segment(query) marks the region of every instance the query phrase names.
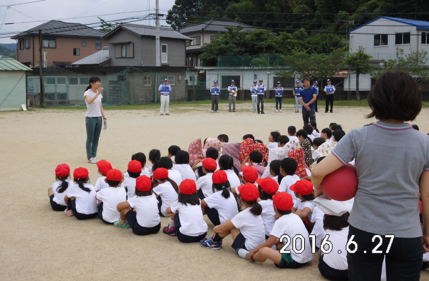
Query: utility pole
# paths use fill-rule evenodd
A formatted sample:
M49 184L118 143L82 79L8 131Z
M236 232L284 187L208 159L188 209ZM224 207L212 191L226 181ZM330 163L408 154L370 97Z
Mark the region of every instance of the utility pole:
M40 95L41 93L40 101L42 107L44 104L44 92L43 75L42 56L42 42L41 29L39 29L39 63L40 81Z
M159 13L159 0L156 0L156 41L155 45L156 43L155 49L156 47L156 66L159 67L161 66L161 61L160 42L160 32Z

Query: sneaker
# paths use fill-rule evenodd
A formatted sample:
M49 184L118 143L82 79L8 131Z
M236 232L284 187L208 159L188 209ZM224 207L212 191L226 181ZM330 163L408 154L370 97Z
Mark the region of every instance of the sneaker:
M325 113L329 112L327 111L323 112Z
M163 233L171 235L173 233L175 233L175 227L171 227L171 228L167 226L163 228Z
M276 112L279 112L277 109Z
M231 110L228 111L231 112Z
M98 163L97 162L96 158L90 158L88 161L88 163L94 164Z
M216 113L219 113L217 110Z
M200 243L202 247L207 248L214 250L218 250L222 248L222 241L215 242L212 237L208 238L204 238L204 239L200 241Z
M162 116L165 114L163 113L159 114Z
M232 111L235 112L235 110Z
M332 109L330 112L331 113L333 113Z
M167 113L165 114L168 116L171 114Z
M121 228L130 228L130 226L128 222L129 221L122 222L119 220L113 223L115 224L112 224L116 227Z
M280 112L282 112L281 108L279 111Z
M212 114L213 113L216 111L212 110Z
M248 256L249 251L247 251L247 250L243 248L240 248L236 250L237 255L242 258L247 259L247 254Z
M95 157L93 157L93 160L97 162L100 160Z
M173 232L169 234L169 235L173 237L177 236L176 233L177 232Z
M65 214L68 216L73 216L74 215L72 210L68 210L67 207L64 211L64 215Z
M261 114L266 114L263 112L261 112Z

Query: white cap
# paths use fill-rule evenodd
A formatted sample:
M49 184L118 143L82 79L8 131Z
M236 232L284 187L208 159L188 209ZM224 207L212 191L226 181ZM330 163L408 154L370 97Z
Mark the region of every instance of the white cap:
M348 212L350 213L352 208L352 204L350 202L346 201L340 201L332 200L327 198L325 194L313 200L314 204L324 213L328 215L335 216L342 216L344 213Z

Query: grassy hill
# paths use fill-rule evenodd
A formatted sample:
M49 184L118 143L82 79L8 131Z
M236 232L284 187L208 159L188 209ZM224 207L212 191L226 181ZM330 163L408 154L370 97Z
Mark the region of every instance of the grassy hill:
M0 46L2 46L11 51L15 51L17 48L17 44L15 43L0 43Z
M0 44L0 55L8 57L15 58L15 50L11 50L6 47L2 44ZM14 44L15 46L17 45L15 44ZM9 45L8 43L7 45Z

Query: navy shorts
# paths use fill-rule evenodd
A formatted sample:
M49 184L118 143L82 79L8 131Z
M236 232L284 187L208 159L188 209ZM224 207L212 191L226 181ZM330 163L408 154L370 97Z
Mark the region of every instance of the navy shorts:
M181 226L180 222L180 218L178 213L174 216L175 230L176 235L181 242L186 243L199 242L206 237L207 233L207 232L198 236L189 236L181 233L180 230L180 226Z
M73 211L73 215L79 220L84 220L94 218L97 216L97 213L93 214L82 214L78 212L77 213L76 206L76 201L74 200L69 199L68 202L68 209Z
M324 262L323 257L325 256L321 255L319 259L319 263L318 267L320 272L322 276L329 280L336 280L340 281L345 280L343 281L349 280L348 275L348 270L339 270L332 268Z
M246 249L247 250L245 246L246 239L241 233L239 234L238 234L231 246L233 248L236 250L240 248Z
M162 199L159 195L157 198L158 202L158 206L159 214L161 217L167 217L169 216L164 216L161 211L162 201Z
M155 234L159 232L161 225L162 224L159 224L155 226L150 228L141 226L138 223L136 216L136 212L129 210L131 211L127 212L125 216L126 216L128 223L134 234L138 235L142 235Z
M104 220L102 216L103 210L103 202L102 202L97 206L98 210L98 215L99 219L103 221L104 223L108 224L112 224L114 223L110 223Z
M218 211L214 208L205 207L205 212L207 216L213 224L215 226L220 225L220 221Z
M56 211L63 211L65 210L67 206L63 205L60 205L54 201L53 202L54 195L53 193L50 197L50 204L53 210Z
M201 189L197 191L198 198L201 200L205 199L205 197Z

